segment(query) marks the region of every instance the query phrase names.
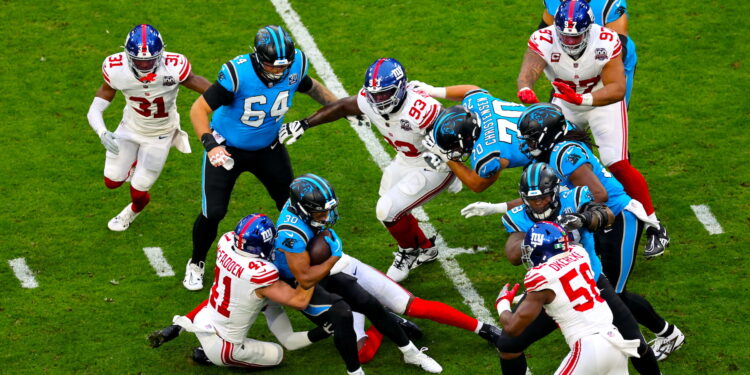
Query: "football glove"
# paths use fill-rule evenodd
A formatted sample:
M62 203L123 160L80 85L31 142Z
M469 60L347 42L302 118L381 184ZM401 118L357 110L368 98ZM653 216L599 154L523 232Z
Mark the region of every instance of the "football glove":
M423 152L422 155L426 163L433 171L442 173L451 171L443 158L431 152Z
M329 229L330 234L331 232L331 237L327 236L323 237L328 244L331 252L331 256L336 256L341 257L343 253L343 248L341 240L333 229Z
M556 221L567 231L579 229L585 226L588 226L586 217L582 214L578 213L570 213L559 216Z
M209 161L212 166L216 167L223 166L225 169L230 170L234 167L234 161L229 154L225 150L224 146L219 146L211 150L208 154Z
M518 98L524 103L526 104L530 104L539 103L539 101L534 91L527 87L525 87L520 89L517 93Z
M507 206L506 202L495 204L487 202L475 202L468 205L461 210L461 214L466 218L469 218L475 216L485 216L493 214L505 214L507 211Z
M433 137L431 131L425 135L422 141L423 146L430 152L438 156L445 161L447 158L447 152L438 145L436 141Z
M560 99L576 105L584 105L589 106L593 105L593 99L592 94L588 93L583 95L579 94L572 88L566 84L562 82L555 81L553 84L557 89L560 93L554 93L553 96Z
M362 114L354 116L350 116L348 120L353 121L359 126L365 127L369 127L370 126L370 122L365 115Z
M496 300L495 306L498 313L500 315L505 311L511 311L511 305L520 285L516 283L513 288L509 290L509 285L507 282L501 290Z
M290 145L297 141L309 127L309 122L304 118L303 120L286 123L282 124L281 129L280 127L278 138L281 143L288 145Z
M119 153L119 146L117 140L117 136L113 133L109 131L105 131L100 135L100 139L102 144L106 150L116 155Z

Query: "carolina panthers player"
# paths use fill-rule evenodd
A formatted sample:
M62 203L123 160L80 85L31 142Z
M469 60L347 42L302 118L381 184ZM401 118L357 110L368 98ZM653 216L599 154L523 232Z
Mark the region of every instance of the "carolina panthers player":
M305 54L296 48L291 37L281 26L270 25L260 28L256 34L253 53L240 55L221 66L216 82L200 97L196 100L191 109L191 118L195 131L206 150L202 168L202 210L197 217L193 227L193 254L187 264L183 285L190 290L200 290L203 286L204 260L217 234L219 223L226 214L234 184L242 172L249 172L259 178L280 211L288 197L288 188L293 178L291 163L285 147L277 142L277 135L285 114L291 106L294 95L297 91L307 94L322 105L337 99L330 91L308 75L308 63ZM209 122L209 116L215 111Z
M165 45L159 32L152 25L142 24L134 27L126 37L123 52L108 56L101 65L104 81L96 93L87 115L89 123L107 150L104 169L104 183L107 188L116 189L129 180L131 202L117 215L108 222L108 228L113 231L125 231L150 201L149 191L161 173L171 147L175 146L180 152L190 153L190 146L185 132L180 129L180 118L175 104L180 85L202 94L210 85L206 79L192 73L191 64L185 56L164 50ZM114 132L107 130L102 114L109 106L117 91L122 91L126 101L121 122Z
M628 374L627 357L638 357L639 340L625 340L613 323L613 313L594 282L594 276L588 252L580 246L570 244L565 230L556 223L542 221L535 224L525 235L522 248L522 259L529 270L523 279L526 292L524 299L513 312L511 306L519 285L509 290L509 284L505 285L497 299L496 306L504 331L513 336L520 336L543 311L559 326L571 350L554 374L589 374L593 375L608 374Z
M561 3L555 15L555 25L537 31L531 35L517 81L519 98L525 103L538 103L536 97L531 89L543 70L556 89L552 102L559 105L566 117L577 125L590 128L600 149L601 160L624 186L629 195L641 202L653 222L658 222L645 178L630 162L628 148L628 123L626 103L624 97L627 87L622 58L622 44L615 32L594 23L593 12L585 0L567 0ZM648 226L647 251L652 254L660 254L669 243L669 237L663 225Z
M365 315L380 331L397 345L403 354L405 363L416 365L428 372L437 373L442 372L442 367L411 342L393 315L387 312L381 303L361 286L355 277L340 272L348 263L343 253L341 240L331 228L338 220L337 207L339 203L335 193L328 181L314 174L305 174L293 180L290 186L290 197L282 210L277 222L279 231L276 241L276 255L275 264L279 268L282 279L293 285L299 285L306 289L316 285L309 307L302 312L317 325L332 324L336 346L345 363L350 374L364 374L358 359L356 337L353 331L351 312L343 318L339 318L340 312L333 311L341 298L354 310ZM329 229L331 236L325 238L331 249L331 257L319 265L311 265L309 255L306 250L308 241L323 229Z
M639 322L658 336L653 346L658 359L663 360L673 351L679 348L684 340L684 335L673 325L666 322L642 296L625 291L626 284L634 265L637 245L645 222L650 220L640 203L626 194L622 186L599 161L591 150L592 144L586 132L576 128L566 120L559 108L551 104L539 104L528 108L522 115L519 124L525 148L538 161L548 162L565 187L587 186L597 202L605 202L615 216L615 221L611 229L595 233L596 248L601 257L604 273L615 282L615 289Z
M306 308L314 292L314 288L305 289L300 286L295 289L279 279L279 272L272 262L276 229L273 223L267 216L260 214L251 214L240 220L234 231L225 233L218 242L214 284L208 298L186 316L174 316L173 325L151 334L149 338L152 347L157 347L177 337L183 329L195 334L202 346L193 351L193 357L197 362L225 366L252 368L275 367L283 360L283 349L277 344L247 338L247 333L255 321L260 311L264 310L270 330L286 347L296 349L306 346L319 339L327 337L326 333L321 330L307 332L293 332L287 316L277 303L300 310Z
M376 206L376 216L387 228L398 244L399 250L394 255L394 261L386 274L398 283L407 278L410 270L424 263L437 259L438 251L434 243L434 238L427 238L419 226L417 219L411 214L411 210L428 202L444 190L455 192L460 191L461 183L449 170L434 170L422 156L426 150L422 142L427 131L441 112L441 104L408 82L405 68L394 58L380 58L370 65L365 74L364 85L357 95L344 98L325 106L312 115L302 120L284 124L279 134L280 141L289 145L300 138L306 129L348 116L365 115L376 127L384 138L397 152L396 156L383 172L379 192L380 197Z
M626 0L587 0L594 16L594 22L598 25L603 26L616 32L623 46L622 53L625 73L627 81L627 85L625 97L626 103L629 106L634 76L637 62L637 58L635 45L632 39L628 34L628 20ZM542 20L539 25L539 29L545 28L554 24L554 17L560 5L561 0L544 0L545 9L542 16Z

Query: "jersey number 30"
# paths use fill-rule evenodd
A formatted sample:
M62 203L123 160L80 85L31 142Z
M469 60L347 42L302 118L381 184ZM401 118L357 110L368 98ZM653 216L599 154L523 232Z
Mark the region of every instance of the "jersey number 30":
M264 106L268 100L265 95L259 95L246 98L244 102L244 112L240 120L245 124L252 127L260 127L264 122L267 111L258 109L253 109L254 105ZM285 114L289 108L288 103L289 91L285 90L278 93L269 112L270 116L277 119Z

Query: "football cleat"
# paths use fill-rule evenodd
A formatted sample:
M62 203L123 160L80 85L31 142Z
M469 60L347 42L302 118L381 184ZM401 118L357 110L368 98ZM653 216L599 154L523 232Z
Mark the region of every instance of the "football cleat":
M502 335L502 330L495 326L487 323L483 323L483 325L478 333L479 336L487 341L495 347L499 349L497 341L499 340L501 333Z
M391 312L390 313L405 332L410 341L420 340L423 336L423 333L420 327L415 323L395 313Z
M174 324L169 326L158 331L153 332L149 337L150 346L153 348L156 348L167 342L172 340L177 337L178 337L182 329L179 325Z
M432 373L439 373L443 370L441 366L433 359L425 354L423 353L428 349L425 347L418 349L414 348L404 353L404 359L405 363L414 365L418 366L427 372Z
M394 255L394 261L387 271L386 275L394 281L398 283L406 279L408 276L411 269L416 262L420 252L415 248L405 249L399 248L399 251L393 253Z
M410 268L415 268L420 265L426 263L431 262L437 259L438 255L438 250L435 244L436 236L434 236L429 239L433 245L432 247L419 249L419 254L415 263Z
M663 361L672 353L680 348L684 344L685 336L676 326L672 325L672 333L666 336L658 336L649 343L653 350L657 361Z
M191 358L197 363L201 365L211 365L213 364L210 360L205 353L204 349L201 347L196 347L193 351Z
M137 213L133 211L131 207L131 203L128 203L124 209L116 216L108 222L108 228L113 231L125 231L140 213L140 212Z
M348 372L346 373L349 375L365 375L365 373L362 368L363 367L359 367L358 369L353 372L346 371Z
M183 282L184 287L189 290L194 291L201 290L203 287L203 278L205 265L203 261L202 261L197 264L192 263L192 259L190 259L186 266L185 276Z
M669 246L670 240L669 236L664 226L660 223L658 228L650 227L646 230L647 236L647 242L645 246L644 256L649 259L662 255L667 247Z

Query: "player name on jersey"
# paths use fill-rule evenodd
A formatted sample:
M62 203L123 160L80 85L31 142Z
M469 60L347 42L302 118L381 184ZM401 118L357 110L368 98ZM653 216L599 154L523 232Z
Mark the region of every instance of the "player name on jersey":
M223 249L219 248L217 258L217 263L221 265L223 269L224 269L238 278L241 278L243 272L245 268L244 266L239 264L226 253Z

